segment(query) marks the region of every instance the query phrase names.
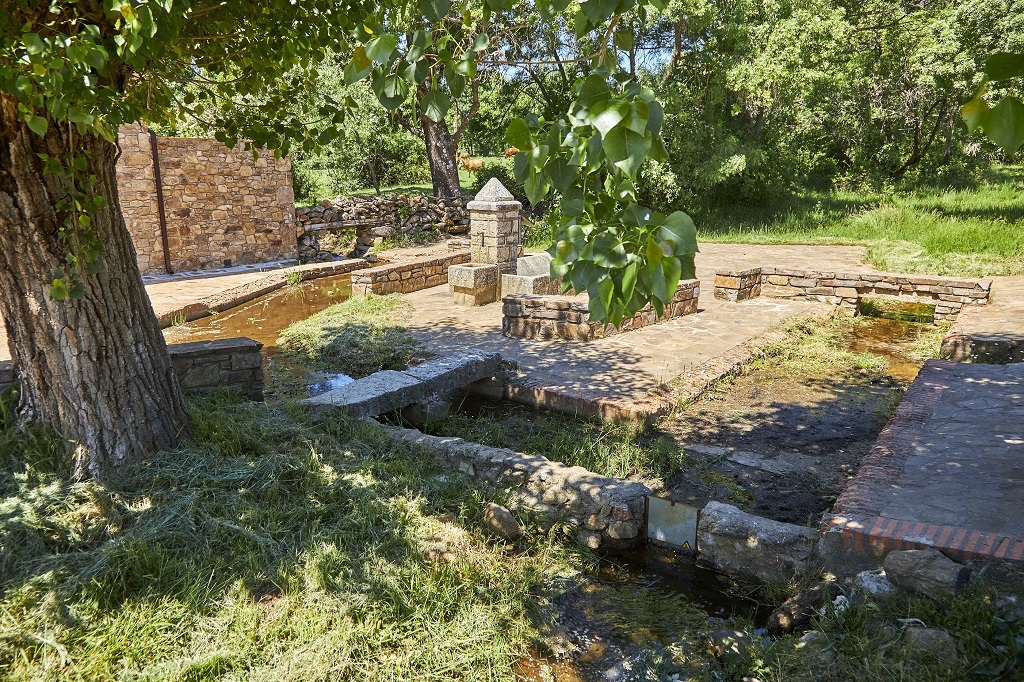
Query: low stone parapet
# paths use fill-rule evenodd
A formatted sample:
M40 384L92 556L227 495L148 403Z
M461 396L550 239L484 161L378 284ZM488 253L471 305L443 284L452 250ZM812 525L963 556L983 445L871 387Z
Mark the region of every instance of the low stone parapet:
M262 344L249 338L234 338L167 345L173 369L183 390L188 394L205 393L227 390L237 391L255 401L262 401L264 384L262 365ZM9 361L0 361L0 391L8 388L16 379L13 363Z
M576 539L582 544L593 549L600 547L628 547L641 543L645 530L644 502L650 490L642 483L598 475L578 466L574 467L536 455L529 455L502 448L496 448L465 441L459 438L426 435L417 430L383 426L392 438L419 445L432 453L443 464L472 478L510 491L510 497L519 505L575 528Z
M503 331L506 336L530 339L559 339L581 341L588 341L636 329L669 319L696 313L700 289L699 280L685 280L680 282L671 302L666 307L660 317L649 303L632 317L624 320L618 326L590 320L587 303L577 298L561 296L510 295L503 298Z
M831 303L851 314L856 312L859 300L864 297L898 300L934 305L934 318L936 322L954 320L965 305L988 303L992 280L966 280L946 277L879 273L838 273L765 267L745 270L716 272L715 281L715 298L737 301L761 295L778 298L802 299Z
M353 274L352 279L352 291L354 295L404 293L408 293L444 284L448 282L448 270L450 266L470 262L469 251L458 251L370 268Z

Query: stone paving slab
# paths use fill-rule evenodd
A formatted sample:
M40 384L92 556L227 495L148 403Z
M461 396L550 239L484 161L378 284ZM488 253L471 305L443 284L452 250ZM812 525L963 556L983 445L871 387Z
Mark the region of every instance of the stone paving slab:
M315 408L342 408L347 415L354 417L375 416L417 403L432 395L444 395L479 380L491 378L503 372L503 360L499 354L469 351L431 359L404 371L382 370L341 387L304 400L303 403Z
M1024 560L1024 363L987 365L928 360L848 488L838 499L826 527L843 533L845 544L861 544L863 551L883 552L889 549L933 546L965 558L987 556Z
M989 305L982 307L969 307L962 312L943 340L941 353L942 357L960 362L999 364L1024 361L1024 277L994 277Z
M428 350L441 354L459 350L476 349L499 353L517 364L523 377L508 392L513 399L559 411L587 413L609 418L662 414L675 396L665 395L664 386L681 375L700 374L707 363L796 316L822 313L819 304L760 298L737 304L713 298L714 271L728 264L759 264L768 262L795 267L800 261L834 269L859 267L863 249L856 247L791 247L702 244L697 275L703 281L697 313L588 343L515 339L502 336L502 305L498 303L471 308L454 308L448 288L440 287L402 295L413 307L403 324Z

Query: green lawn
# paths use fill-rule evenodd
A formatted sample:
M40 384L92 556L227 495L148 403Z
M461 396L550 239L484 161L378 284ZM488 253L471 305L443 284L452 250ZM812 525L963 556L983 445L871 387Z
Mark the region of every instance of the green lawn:
M512 680L514 663L527 652L537 632L529 613L537 607L530 592L550 576L580 571L584 558L553 534L541 533L528 523L527 537L513 545L492 539L480 530L484 503L503 498L434 468L428 455L409 446L389 443L375 428L361 422L311 423L300 407L277 409L224 395L194 403L195 438L176 452L160 454L113 486L75 482L61 472L71 469L58 455L59 443L45 434L0 427L0 680L26 680L250 680Z
M1002 166L989 173L975 188L960 189L923 188L917 191L892 193L822 192L804 191L786 199L761 206L729 205L695 215L700 241L781 244L839 244L868 246L867 260L877 267L889 271L969 276L1024 275L1024 166Z

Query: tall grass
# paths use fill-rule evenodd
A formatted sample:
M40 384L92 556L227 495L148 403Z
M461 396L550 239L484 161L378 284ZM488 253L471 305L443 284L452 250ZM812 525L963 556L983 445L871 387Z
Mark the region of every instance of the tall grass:
M868 245L867 260L882 270L964 276L1024 275L1024 166L1002 166L973 188L925 188L902 192L802 191L785 199L763 205L727 205L697 214L696 219L701 241Z
M195 439L180 451L161 454L131 471L116 488L72 481L47 459L26 463L19 450L39 446L5 434L0 487L0 680L413 680L436 679L487 680L513 679L512 667L535 634L528 615L533 603L528 592L551 572L576 570L580 559L549 537L532 532L515 547L491 540L478 531L483 503L494 495L433 470L425 453L390 443L367 424L350 422L308 423L299 411L282 411L220 395L194 404Z

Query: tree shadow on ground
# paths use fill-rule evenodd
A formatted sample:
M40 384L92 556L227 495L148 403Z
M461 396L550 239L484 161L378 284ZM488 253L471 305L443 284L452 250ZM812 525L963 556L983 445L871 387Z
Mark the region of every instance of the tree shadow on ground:
M712 499L737 504L756 514L783 521L804 524L828 510L871 447L893 411L905 386L887 377L819 378L757 384L749 377L740 377L732 386L725 386L661 423L659 430L686 444L714 445L723 450L694 448L686 451L692 466L666 483L668 488L683 501L702 504ZM754 453L759 466L748 466L729 459L732 452L741 453L736 459L752 461L742 453Z

